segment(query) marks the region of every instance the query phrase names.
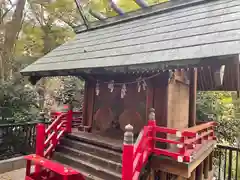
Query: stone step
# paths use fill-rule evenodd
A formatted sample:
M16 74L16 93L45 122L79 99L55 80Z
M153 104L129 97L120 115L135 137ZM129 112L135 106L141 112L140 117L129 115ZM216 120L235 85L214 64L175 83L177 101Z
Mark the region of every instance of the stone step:
M99 178L84 171L77 168L74 168L76 170L80 172L86 179L87 180L105 180L100 178ZM71 165L63 164L67 167L69 167L73 168L74 167L69 166ZM55 161L57 160L52 160Z
M57 150L58 151L62 153L77 157L78 158L82 160L86 161L95 165L102 166L100 167L105 167L105 168L117 173L121 173L121 167L122 167L121 163L114 161L108 159L110 158L103 158L99 156L94 155L87 152L80 151L76 149L61 145L60 145Z
M99 166L86 161L87 160L83 160L72 154L70 155L60 152L55 152L54 155L54 159L62 163L70 166L77 169L81 172L86 172L86 173L104 180L121 180L121 174L119 173L117 173L105 168L104 166Z
M80 172L81 172L81 173L86 179L87 180L103 180L105 179L99 178L97 177L87 173L88 172L85 172L79 169L75 168L77 170Z
M61 145L65 146L70 147L73 149L75 149L82 152L86 152L93 155L106 159L117 162L117 163L121 163L122 155L120 152L116 152L116 151L94 145L82 142L79 141L66 138L63 138L60 143Z
M118 140L114 140L110 138L104 138L104 139L100 136L92 136L91 133L87 134L83 132L84 133L79 132L77 133L72 133L67 135L66 138L73 140L74 140L89 144L111 150L117 152L122 153L122 145L122 141ZM120 141L121 143L119 143Z

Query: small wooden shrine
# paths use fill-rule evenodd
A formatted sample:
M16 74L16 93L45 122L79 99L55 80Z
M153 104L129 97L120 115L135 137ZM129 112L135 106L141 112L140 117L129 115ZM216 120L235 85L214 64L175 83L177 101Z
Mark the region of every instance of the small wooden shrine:
M189 101L189 81L187 78L187 71L183 69L160 71L156 70L146 70L148 69L128 73L124 72L120 73L108 73L100 75L93 75L95 74L88 75L93 79L87 81L85 93L86 98L84 112L84 117L87 117L85 122L87 126L92 126L92 132L99 132L105 134L110 137L117 136L122 139L122 137L126 124L131 124L134 128L134 132L136 136L147 122L148 112L150 108L155 107L157 124L161 126L177 128L184 128L188 127Z
M93 23L89 27L81 26L76 28L77 35L75 39L57 48L31 65L24 69L21 73L29 77L33 84L42 77L51 76L64 76L69 75L76 76L85 81L83 117L83 123L78 130L118 140L123 138L126 125L131 124L133 128L133 132L136 137L147 123L150 108L155 108L156 125L169 128L183 130L189 127L193 127L201 121L196 119L196 103L197 91L214 91L218 90L239 91L240 86L239 75L240 33L238 20L240 16L236 9L240 6L240 1L217 0L213 1L197 0L189 1L172 1L149 8L143 9L121 16L105 19L99 22ZM168 163L164 160L155 162L155 169L161 169L164 165L167 172L180 175L183 164L176 165L172 162ZM205 156L199 157L199 162L191 167L191 172L202 164L201 162L212 153L214 147L210 147ZM160 143L158 147L173 148ZM164 133L157 136L166 138ZM189 174L182 176L189 179ZM185 164L187 169L191 166ZM175 137L169 136L170 139Z

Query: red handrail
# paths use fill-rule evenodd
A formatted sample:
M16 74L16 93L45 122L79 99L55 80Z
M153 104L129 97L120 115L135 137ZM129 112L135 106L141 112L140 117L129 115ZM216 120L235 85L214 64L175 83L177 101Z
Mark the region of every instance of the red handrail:
M64 133L71 132L71 126L72 120L71 115L72 117L72 112L70 109L67 113L63 113L59 114L53 122L49 125L47 129L45 128L45 124L41 123L38 124L36 128L37 128L36 139L36 155L40 156L41 157L50 158L52 155L61 137ZM40 166L38 165L35 166L35 171L38 172L40 172Z
M146 163L148 158L151 154L162 155L170 157L174 159L179 162L191 162L193 154L197 152L202 145L203 147L203 141L216 140L214 132L214 128L217 124L214 122L210 122L193 127L182 130L171 128L162 127L156 126L155 120L149 120L148 126L144 126L143 130L141 131L135 144L124 144L123 149L123 156L122 179L125 180L133 180L138 179L141 170ZM164 149L155 146L156 142L159 142L176 145L178 150ZM167 135L166 138L160 138L155 135L158 133L164 133L174 135L177 137L174 139L169 139Z
M149 150L149 138L148 140L149 127L147 126L145 126L142 132L141 138L139 142L140 143L138 143L134 145L133 162L133 180L135 179L137 180L139 176L140 172L142 168L146 163L147 162L150 151Z
M35 155L31 155L25 156L26 162L27 160L26 167L26 173L25 180L54 180L58 179L65 180L85 180L84 176L79 172L78 171L66 166L61 164L47 159L40 156L33 154ZM31 166L34 165L40 167L40 168L43 167L40 172L35 171L31 172Z
M81 110L79 111L73 111L72 114L72 123L73 121L72 126L73 127L78 127L83 125L83 114ZM58 116L62 114L62 112L61 112L55 111L57 112L51 112L50 116L51 116L52 121L54 121Z
M45 125L46 124L39 123L36 128L37 128L36 141L36 155L40 156L41 157L50 158L52 155L56 147L59 142L60 138L66 133L72 132L71 131L72 127L71 122L72 124L72 114L73 114L71 110L67 111L69 112L58 114L58 115L48 127L46 130ZM36 170L39 170L39 168L40 167L36 166Z
M212 121L210 122L204 123L199 125L188 128L186 129L189 131L197 133L207 129L207 128L211 128L216 126L218 124L216 122Z
M64 180L65 179L80 179L84 180L85 179L81 174L81 173L70 170L61 165L47 159L51 158L56 147L59 142L60 138L66 133L70 133L72 129L72 123L73 117L72 119L73 114L72 110L67 111L69 112L62 113L58 113L57 115L50 125L46 129L45 124L41 123L38 124L36 128L37 129L36 138L36 155L26 156L27 161L26 176L25 178L30 180L41 179L57 179L55 178L59 176L55 173L62 175ZM30 174L31 165L31 161L35 161L35 171L31 173ZM55 172L51 178L50 177L49 170ZM66 171L72 172L70 173L74 172L74 174L66 174ZM41 166L45 167L42 170ZM72 175L78 175L76 176L70 176Z
M49 126L46 130L45 133L48 134L49 134L50 131L54 129L55 129L56 126L62 121L64 117L66 117L67 114L65 113L61 113L60 115L56 117L56 118Z

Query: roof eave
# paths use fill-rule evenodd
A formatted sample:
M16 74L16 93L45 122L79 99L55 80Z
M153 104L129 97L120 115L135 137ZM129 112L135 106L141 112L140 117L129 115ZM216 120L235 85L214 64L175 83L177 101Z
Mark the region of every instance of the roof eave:
M121 65L117 66L100 67L96 68L92 67L88 67L79 69L61 69L56 70L52 69L53 70L35 71L29 71L27 67L21 71L19 72L24 76L39 76L43 77L56 76L78 75L87 74L98 74L125 73L130 73L135 71L142 72L149 71L167 70L196 67L207 66L207 65L211 66L213 64L223 64L227 61L229 60L233 60L239 57L239 55L237 54L233 54L231 55L217 56L200 58L190 59L177 60L171 61L164 61L151 63L133 64L126 65L122 66Z

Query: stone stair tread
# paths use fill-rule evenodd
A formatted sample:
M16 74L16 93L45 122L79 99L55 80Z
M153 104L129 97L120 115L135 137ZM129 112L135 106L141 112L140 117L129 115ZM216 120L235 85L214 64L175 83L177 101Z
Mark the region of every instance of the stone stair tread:
M120 174L116 172L111 172L110 170L106 169L103 168L105 167L101 167L93 164L89 162L87 162L73 156L68 155L60 152L54 152L57 154L62 157L67 158L65 159L69 159L76 162L80 164L82 164L86 166L91 167L91 168L97 170L95 171L100 171L110 175L113 176L114 176L121 179L121 174ZM72 167L75 168L76 170L76 167ZM80 169L79 171L81 171Z
M86 180L105 180L101 178L100 178L88 173L81 170L82 169L74 168L77 170L86 178L88 179Z
M104 180L104 179L97 177L82 170L78 168L71 167L71 166L67 164L61 163L62 164L66 167L69 167L74 169L81 173L83 176L87 178L87 180ZM56 160L52 159L51 159L51 161L56 162L60 163Z
M96 136L92 136L91 133L87 134L88 133L78 132L74 132L72 133L67 135L66 137L69 139L79 141L90 144L94 146L97 146L117 152L121 153L122 151L122 143L118 143L120 142L120 140L112 142L112 139L108 138L104 139L104 140L100 138L100 139Z
M92 158L98 159L104 162L119 165L117 166L122 166L122 164L115 161L110 160L97 156L94 155L86 152L80 151L76 149L63 145L60 145L58 146L69 150L79 154L85 155Z
M104 179L97 177L82 170L78 168L73 168L74 169L81 173L86 179L87 177L87 180L104 180ZM64 165L72 168L71 166L64 164Z
M71 143L77 144L81 146L85 146L93 149L97 149L101 151L105 152L109 154L113 154L113 155L121 157L123 155L119 152L116 152L116 151L104 148L94 145L83 142L78 141L76 140L65 138L62 140L67 141Z

